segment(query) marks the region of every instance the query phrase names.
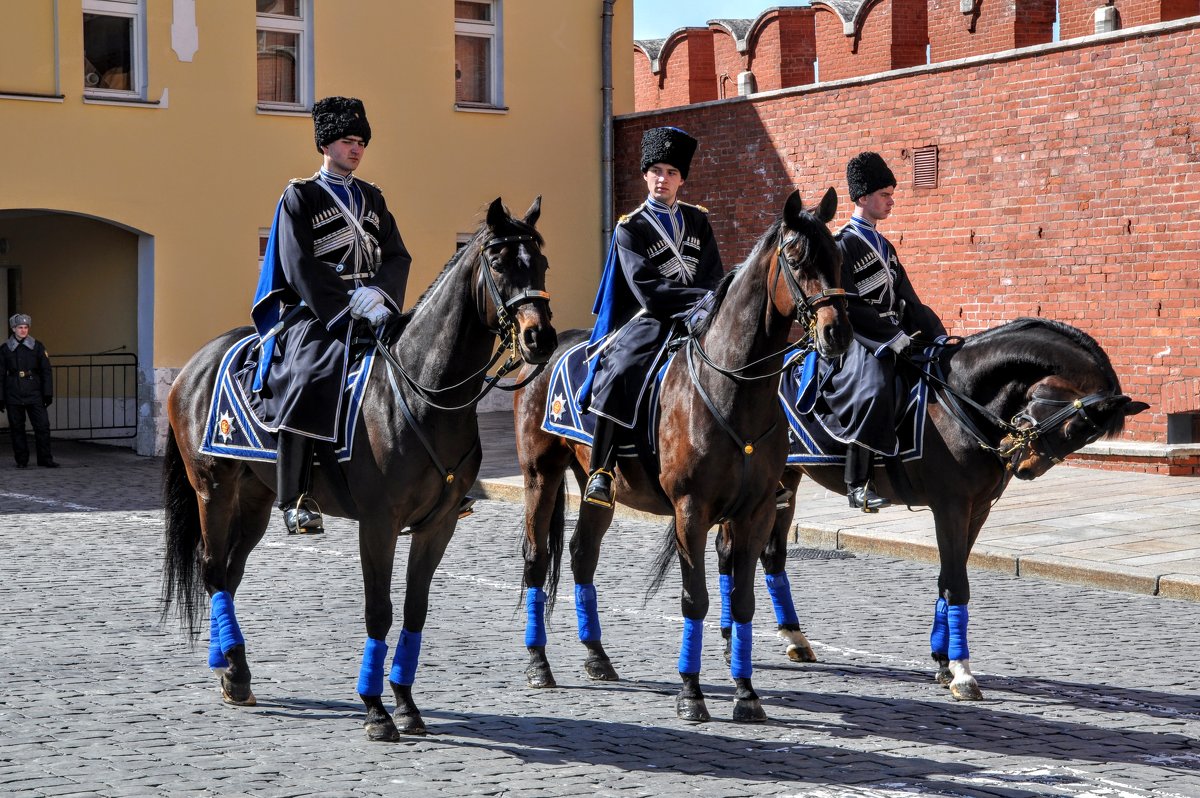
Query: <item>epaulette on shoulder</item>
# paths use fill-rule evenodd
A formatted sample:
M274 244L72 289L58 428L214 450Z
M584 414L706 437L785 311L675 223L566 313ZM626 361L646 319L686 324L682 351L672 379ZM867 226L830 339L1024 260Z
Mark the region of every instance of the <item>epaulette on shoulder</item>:
M624 214L619 217L617 224L618 226L627 222L632 218L632 214Z
M702 205L691 203L687 203L679 200L679 204L694 208L700 211L705 214L708 214L709 212L708 208Z
M314 176L299 178L292 178L289 182L289 184L301 184L310 182L316 179L316 175L312 175Z

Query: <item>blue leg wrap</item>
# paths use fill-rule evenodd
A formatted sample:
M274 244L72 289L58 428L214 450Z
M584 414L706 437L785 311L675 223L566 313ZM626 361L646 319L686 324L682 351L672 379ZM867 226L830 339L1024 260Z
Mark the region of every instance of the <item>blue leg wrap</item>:
M765 581L775 612L777 623L781 625L787 624L799 626L798 617L795 611L788 575L785 571L781 571L778 575L765 574Z
M421 645L422 635L402 629L389 676L391 682L404 686L412 686L415 677Z
M939 598L935 605L934 619L930 637L930 643L931 653L936 655L947 656L949 647L949 630L947 614L947 601L943 598Z
M969 654L967 637L968 615L967 605L953 605L948 607L947 613L949 634L949 644L948 655L951 660L969 660Z
M528 588L526 595L527 620L525 636L525 645L529 647L540 646L545 647L547 640L545 625L545 608L546 596L542 588Z
M720 574L719 579L719 587L721 599L721 605L720 626L723 631L732 627L731 608L731 594L733 587L733 580L731 574Z
M733 629L731 668L731 677L736 678L749 678L752 674L752 664L751 660L752 648L752 623L734 623Z
M683 634L677 670L681 673L699 673L701 668L701 655L703 639L703 619L697 620L686 618L684 620Z
M219 635L219 620L217 619L214 606L213 610L210 614L210 636L208 654L208 664L210 668L223 668L227 666L227 662L221 650Z
M244 640L235 616L233 599L229 591L219 591L212 596L212 612L210 624L215 624L217 628L218 645L221 653L220 662L213 666L213 650L210 644L210 667L224 667L226 663L224 654L238 645L244 645Z
M382 695L383 690L384 670L388 649L387 641L372 638L368 638L365 647L357 687L357 691L360 695L368 697L378 697Z
M576 584L575 589L575 596L577 620L579 638L580 642L595 642L601 640L601 629L597 606L597 594L594 584Z

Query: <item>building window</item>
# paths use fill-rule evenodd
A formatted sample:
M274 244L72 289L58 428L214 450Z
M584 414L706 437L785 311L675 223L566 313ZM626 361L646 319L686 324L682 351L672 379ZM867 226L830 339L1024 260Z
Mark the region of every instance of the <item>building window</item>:
M257 0L256 26L257 40L257 82L258 104L261 108L293 111L307 109L311 103L311 29L312 7L310 0Z
M83 0L84 90L87 97L130 99L143 98L145 89L145 9L142 0Z
M455 68L456 104L462 106L502 107L502 46L500 0L455 0Z

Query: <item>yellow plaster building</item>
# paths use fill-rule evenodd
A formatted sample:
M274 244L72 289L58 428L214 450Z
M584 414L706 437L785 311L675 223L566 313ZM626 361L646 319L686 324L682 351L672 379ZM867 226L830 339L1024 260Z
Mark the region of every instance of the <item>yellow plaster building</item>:
M338 94L363 98L374 136L358 175L381 186L414 260L408 302L419 297L496 196L521 214L539 193L556 327L588 326L602 255L602 17L610 7L616 51L624 55L632 38L632 0L241 0L0 0L0 120L9 152L0 188L0 311L32 314L35 334L55 352L125 351L138 356L136 450L147 455L161 450L163 397L178 369L207 339L246 322L259 270L260 247L287 179L312 174L319 166L310 112L313 99ZM613 58L614 113L632 111L631 59Z

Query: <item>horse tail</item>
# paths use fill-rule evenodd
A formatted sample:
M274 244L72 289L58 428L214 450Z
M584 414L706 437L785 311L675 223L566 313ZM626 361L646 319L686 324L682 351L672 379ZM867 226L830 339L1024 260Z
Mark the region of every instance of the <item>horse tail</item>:
M546 586L547 600L547 611L552 611L554 605L561 573L561 565L564 546L566 506L567 498L566 481L564 478L561 483L556 495L550 521L548 539L548 552L550 556L550 563Z
M201 534L199 507L196 493L188 479L185 464L172 427L168 426L163 474L163 494L165 513L164 555L161 620L166 621L174 601L182 626L191 638L198 637L204 585L197 563Z
M655 595L662 586L667 573L680 553L676 527L676 521L672 519L666 529L666 533L651 567L650 582L645 595L647 601Z

